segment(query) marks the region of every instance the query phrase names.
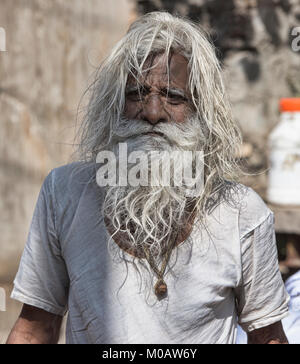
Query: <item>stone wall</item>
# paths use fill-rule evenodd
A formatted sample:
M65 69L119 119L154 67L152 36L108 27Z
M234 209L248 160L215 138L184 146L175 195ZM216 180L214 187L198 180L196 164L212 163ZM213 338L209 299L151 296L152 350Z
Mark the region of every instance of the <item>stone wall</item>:
M60 0L0 0L0 27L4 28L6 33L6 52L0 52L0 233L0 282L11 281L15 274L25 242L34 207L42 181L51 169L68 162L72 151L77 109L80 99L90 80L90 76L105 54L127 30L132 14L132 3L128 0L91 0L87 1L77 0L68 1Z

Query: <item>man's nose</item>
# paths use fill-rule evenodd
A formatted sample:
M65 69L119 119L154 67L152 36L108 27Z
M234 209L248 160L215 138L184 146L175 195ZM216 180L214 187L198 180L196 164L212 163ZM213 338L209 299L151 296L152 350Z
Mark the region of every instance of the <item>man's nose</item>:
M164 106L162 101L159 95L149 95L143 103L143 109L141 115L141 119L144 121L148 122L153 125L155 125L160 122L167 122L168 120L168 116L164 109Z

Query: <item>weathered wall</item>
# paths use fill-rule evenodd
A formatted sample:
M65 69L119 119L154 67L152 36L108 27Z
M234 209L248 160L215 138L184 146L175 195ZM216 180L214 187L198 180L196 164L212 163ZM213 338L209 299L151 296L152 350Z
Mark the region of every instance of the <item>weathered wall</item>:
M0 281L10 281L14 276L25 241L37 196L43 179L52 168L68 162L72 149L70 145L73 139L77 108L81 96L88 84L92 72L106 53L127 30L132 14L132 5L129 0L91 0L87 1L79 0L0 0L0 26L6 30L6 52L0 52L0 241Z

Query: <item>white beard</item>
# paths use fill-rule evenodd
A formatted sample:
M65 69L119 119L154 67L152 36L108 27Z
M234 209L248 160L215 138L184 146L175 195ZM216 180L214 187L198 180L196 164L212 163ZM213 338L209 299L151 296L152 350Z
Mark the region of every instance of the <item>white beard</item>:
M126 247L137 253L142 252L146 246L149 250L152 258L158 262L165 251L170 239L175 239L182 224L186 223L187 213L191 207L192 199L187 197L185 186L164 186L162 182L163 177L162 173L151 170L151 166L147 163L146 167L158 185L139 186L135 187L129 186L120 186L106 187L106 194L103 206L103 214L115 233L121 232L127 235ZM205 144L205 137L199 119L191 118L182 124L174 123L160 123L154 127L147 122L121 119L113 131L112 141L109 148L118 155L118 144L127 142L128 154L134 151L141 151L148 154L154 151L202 151ZM176 162L170 172L170 181L174 181ZM144 135L149 132L161 132L164 136L154 135ZM162 157L159 153L157 162L162 163Z

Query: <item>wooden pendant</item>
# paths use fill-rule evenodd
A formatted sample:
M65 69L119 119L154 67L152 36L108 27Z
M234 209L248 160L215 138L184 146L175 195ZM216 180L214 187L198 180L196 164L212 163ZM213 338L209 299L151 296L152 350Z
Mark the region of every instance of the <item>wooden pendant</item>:
M156 283L154 289L156 296L160 299L164 298L166 296L167 292L167 285L164 281L163 279L159 279Z

